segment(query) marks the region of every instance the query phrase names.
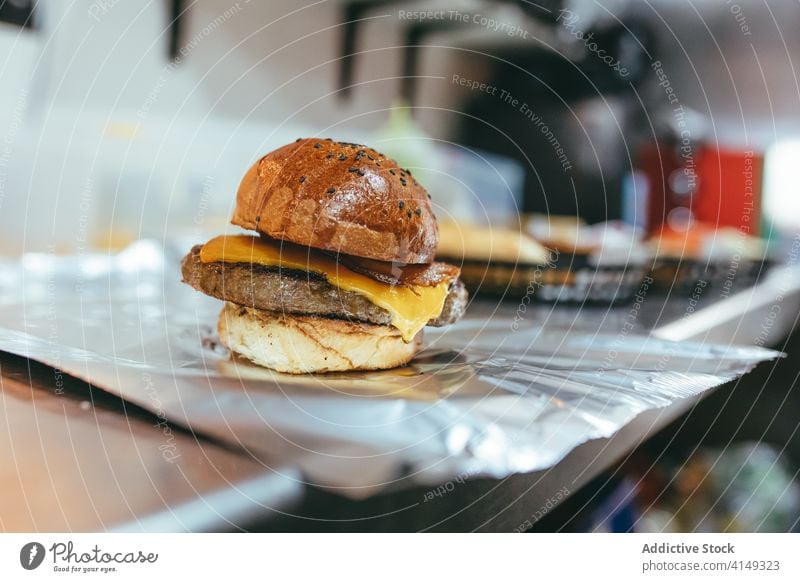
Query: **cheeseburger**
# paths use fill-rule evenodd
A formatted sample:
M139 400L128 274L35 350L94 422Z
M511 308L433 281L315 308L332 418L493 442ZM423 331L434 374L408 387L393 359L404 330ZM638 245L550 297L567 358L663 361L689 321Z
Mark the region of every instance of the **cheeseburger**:
M182 262L182 280L201 292L225 301L217 324L221 342L233 352L263 366L290 374L390 368L406 364L421 348L424 327L449 325L462 317L468 297L456 266L434 261L439 235L428 193L410 174L384 155L362 145L319 139L300 139L263 157L247 171L239 187L232 223L255 233L217 237L192 249Z

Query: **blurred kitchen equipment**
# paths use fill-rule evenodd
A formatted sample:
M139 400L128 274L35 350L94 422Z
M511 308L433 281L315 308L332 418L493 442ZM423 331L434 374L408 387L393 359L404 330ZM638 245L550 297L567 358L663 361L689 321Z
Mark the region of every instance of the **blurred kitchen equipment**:
M34 12L35 4L34 0L8 0L0 4L0 22L8 23L27 28L33 28L35 23L34 16Z
M191 217L181 228L194 230L229 213L224 203L236 183L229 179L270 148L302 135L324 135L368 144L386 119L393 99L404 95L420 128L438 144L449 143L476 151L472 159L483 160L485 151L512 159L524 173L524 194L518 197L516 184L495 191L497 181L470 181L471 199L488 214L514 200L523 211L579 215L590 224L627 216L628 198L638 199L645 187L637 163L642 144L658 142L663 136L652 124L667 100L653 65L659 63L682 107L699 111L712 125L712 157L696 158L698 174L705 159L719 175L719 196L699 200L727 223L729 182L745 160L728 159L728 153L751 151L755 183L762 153L770 144L800 134L791 55L798 54L800 12L787 3L733 15L726 4L700 3L692 13L668 0L641 3L628 0L558 0L535 2L516 0L352 1L309 3L275 0L271 3L173 0L158 3L92 2L85 5L40 0L30 29L0 26L0 46L8 56L0 78L0 140L9 139L11 152L0 160L0 245L7 251L76 248L73 233L88 222L103 222L117 192L149 198L143 220L131 214L135 234L140 223L153 226L166 214L170 230L181 217ZM2 2L0 19L30 26L31 1ZM131 149L107 146L106 126L138 125ZM451 182L466 174L471 153L452 150L453 170L447 169ZM497 87L494 95L452 81L454 75ZM507 181L507 171L492 160L473 172L481 179L496 171ZM769 214L789 221L785 198ZM450 202L439 195L448 210L467 210ZM133 214L145 205L124 201ZM423 20L421 12L440 12Z
M757 151L718 147L708 145L701 149L698 163L700 181L697 198L694 204L694 213L697 220L723 227L734 227L746 233L757 236L761 230L761 208L764 156L762 152Z
M407 25L403 27L403 53L400 95L406 102L413 103L416 91L420 52L429 37L440 33L475 29L475 20L470 17L477 13L482 17L487 14L486 20L501 23L505 20L522 22L533 28L546 24L552 26L565 4L565 0L545 0L535 3L524 0L450 0L446 3L429 2L424 5L407 0L347 0L340 11L342 24L338 80L339 84L338 98L347 99L351 96L355 69L359 52L359 43L368 15L374 15L392 8L408 9L431 16L415 16L408 19ZM479 17L477 24L483 22Z
M554 22L558 33L566 33L566 40L553 51L541 50L540 45L531 42L527 51L505 50L494 60L490 83L500 89L502 97L481 93L467 96L464 116L455 134L467 145L488 148L519 160L526 166L525 211L579 216L591 223L619 218L621 214L621 195L624 176L631 166L644 126L639 122L640 108L634 89L644 78L652 36L648 26L636 21L593 29L589 20L580 21L582 39L589 34L615 61L611 67L574 36L563 20Z
M687 133L682 137L677 132L645 145L639 153L636 174L640 190L644 195L636 198L636 203L645 205L646 229L649 235L658 234L665 225L674 230L687 231L697 221L709 226L737 228L748 234L756 235L760 233L760 217L762 182L764 158L762 153L751 150L721 148L695 140Z

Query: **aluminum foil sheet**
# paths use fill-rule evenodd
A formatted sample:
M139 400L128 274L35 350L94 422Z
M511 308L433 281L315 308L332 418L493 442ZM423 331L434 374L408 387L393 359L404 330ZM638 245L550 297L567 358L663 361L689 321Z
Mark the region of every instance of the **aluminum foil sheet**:
M409 366L388 371L304 376L281 375L230 356L214 335L220 303L180 283L179 261L188 244L171 246L141 240L115 256L85 254L77 256L38 254L0 263L0 350L30 357L85 380L176 423L245 450L271 468L300 467L309 483L358 499L400 483L436 484L461 476L503 476L548 468L586 440L610 436L640 413L701 392L742 375L759 362L780 355L767 349L687 343L673 344L649 336L567 329L497 314L491 317L469 317L453 327L426 330L426 348Z

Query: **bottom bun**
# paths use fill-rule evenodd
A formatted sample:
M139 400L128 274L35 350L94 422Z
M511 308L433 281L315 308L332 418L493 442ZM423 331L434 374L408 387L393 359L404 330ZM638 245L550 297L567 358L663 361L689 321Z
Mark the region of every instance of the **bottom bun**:
M408 363L421 348L422 332L418 333L411 342L405 343L397 329L391 326L375 325L321 317L292 315L250 308L226 302L220 314L218 329L221 342L234 352L262 366L282 372L294 374L394 368Z

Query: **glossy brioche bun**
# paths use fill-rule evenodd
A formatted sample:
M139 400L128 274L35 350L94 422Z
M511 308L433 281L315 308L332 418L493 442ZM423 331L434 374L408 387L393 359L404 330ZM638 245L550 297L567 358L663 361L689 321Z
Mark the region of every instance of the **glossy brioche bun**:
M291 143L264 156L249 169L239 187L232 223L270 237L324 250L383 261L394 261L402 263L429 263L433 261L438 241L438 230L427 192L406 170L402 169L392 160L370 148L360 145L310 138Z
M259 365L284 373L297 374L359 370L389 369L403 365L410 361L421 348L422 331L409 343L404 342L398 330L391 326L375 325L320 317L291 315L249 308L226 302L219 316L218 329L221 342L231 350Z

